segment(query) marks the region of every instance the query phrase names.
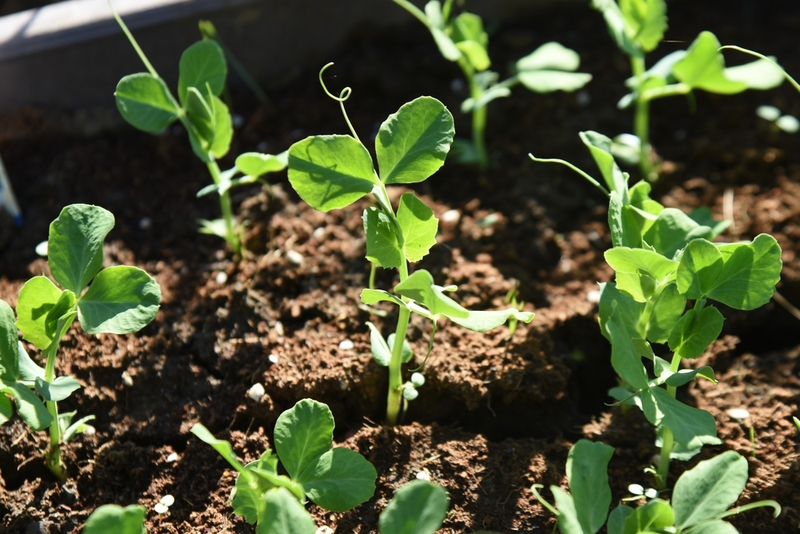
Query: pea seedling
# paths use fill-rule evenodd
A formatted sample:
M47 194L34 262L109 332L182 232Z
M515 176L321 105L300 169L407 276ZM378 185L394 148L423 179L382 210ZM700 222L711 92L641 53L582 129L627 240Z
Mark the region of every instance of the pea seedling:
M471 96L462 103L461 111L465 113L472 113L472 145L461 143L461 162L478 162L481 168L487 168L489 163L485 142L485 129L487 117L487 106L492 100L509 96L513 86L521 84L535 93L547 93L559 90L572 92L582 87L592 79L590 74L574 72L579 67L580 59L577 53L555 42L548 42L515 63L516 74L500 82L498 73L488 70L492 64L488 54L488 35L484 30L482 18L474 13L463 12L451 19L453 0L445 0L444 5L435 0L427 2L423 11L407 0L392 0L405 9L428 28L441 54L445 59L457 63L468 83Z
M375 142L379 173L375 169L367 148L361 143L348 118L344 106L352 91L346 87L337 98L329 92L322 81L322 74L330 64L320 71L320 81L327 94L338 101L353 136L341 135L322 135L309 137L292 145L289 150L289 181L300 197L311 206L323 212L347 207L371 192L378 205L366 208L363 213L367 260L375 266L398 271L400 281L393 292L368 288L361 293L361 301L369 307L384 300L400 307L395 335L385 339L376 326L369 323L372 353L376 363L389 368L389 389L387 403L387 421L391 426L397 423L403 401L415 398L420 380L402 383L402 365L414 356L405 338L411 311L431 320L432 328L431 345L438 318L444 317L475 331L486 331L504 324L511 317L529 323L534 314L511 308L506 310L469 312L444 293L456 290L455 286L443 287L436 285L429 271L421 269L409 274L409 263L420 261L434 244L438 223L431 209L410 192L402 194L396 213L390 201L386 186L392 184L410 184L424 181L441 167L453 141L454 131L452 115L441 102L431 97L420 97L404 105L381 125Z
M55 377L55 364L60 342L76 318L84 331L90 334L110 333L123 334L137 332L153 320L158 310L161 296L160 288L155 280L141 269L129 266L114 266L103 269L103 241L114 225L114 216L99 206L76 204L65 207L49 229L48 250L50 273L63 290L45 276L37 276L27 281L20 290L16 311L16 324L11 308L0 300L0 390L13 398L22 419L34 430L42 430L49 427L50 441L46 456L47 467L60 479L66 479L67 473L61 461L61 443L91 428L86 423L95 416L85 417L73 423L74 412L59 414L57 404L81 387L77 380L68 376ZM24 347L17 339L17 327L23 337L41 351L47 360L43 370L28 355ZM12 410L11 403L5 395L0 395L0 422L8 421Z
M258 460L243 466L236 457L229 442L217 439L201 424L195 424L190 431L213 448L239 472L232 497L233 512L251 524L258 523L256 533L284 534L314 532L315 526L312 518L303 506L307 498L323 508L332 511L347 511L368 500L374 493L377 473L373 465L357 452L341 447L332 448L334 420L328 406L310 399L304 399L278 417L274 433L274 445L277 456L268 448ZM279 459L289 476L279 475L277 469Z
M543 485L536 484L531 488L537 500L557 516L559 531L563 534L595 534L605 523L609 534L633 534L658 532L707 534L739 531L722 519L754 508L772 507L776 518L782 509L776 501L764 500L729 509L736 501L744 489L748 478L748 461L735 451L727 451L710 459L698 463L694 468L683 473L673 489L671 502L655 497L636 509L621 503L609 514L611 495L607 474L607 465L615 449L604 444L581 439L570 449L566 468L570 494L557 486L550 486L556 502L555 508L538 493Z
M615 139L614 152L619 157L624 156L631 163L638 163L642 178L653 181L658 177L658 158L651 146L649 136L650 102L658 98L676 95L691 95L695 89L720 94L735 94L750 89L766 90L780 85L785 77L781 69L771 60L750 51L731 46L721 47L714 33L702 31L688 49L671 52L647 70L644 56L657 48L667 28L666 0L592 0L592 6L603 14L611 36L622 51L630 57L632 76L626 83L631 92L619 100L618 107L624 109L635 103L634 135L624 134ZM721 49L732 48L760 57L755 62L726 68Z
M217 161L228 153L233 135L232 116L220 96L225 86L227 67L224 51L215 40L205 39L197 42L184 51L179 62L178 99L174 97L164 81L155 70L116 11L111 8L118 23L149 72L127 75L119 81L115 93L116 104L123 118L135 128L151 133L160 132L178 120L187 131L191 146L196 156L206 164L213 183L199 191L197 197L215 192L219 195L222 219L200 221L201 232L223 237L236 255L241 252L241 230L234 221L230 189L235 186L257 182L266 173L283 170L286 166L286 154L273 155L250 152L237 157L233 168L221 172Z
M600 330L612 345L611 364L626 384L609 392L620 402L637 405L658 431L662 451L656 474L658 488L663 488L667 480L670 458L689 459L705 444L718 444L715 421L710 413L676 401L676 389L699 377L715 382L713 369L707 366L691 370L680 370L681 360L698 358L721 333L724 317L709 301L713 300L739 310L752 310L765 304L772 298L782 267L780 246L773 237L762 233L750 242L718 243L711 242L725 227L724 223L699 222L677 209L664 207L649 197L650 185L644 181L628 187L628 176L620 171L611 153L611 139L592 131L580 133L602 173L605 186L584 172L561 160L533 160L558 162L573 168L609 196L608 218L613 246L604 256L617 275L615 282L602 284L599 311ZM665 344L672 353L670 362L654 353L651 343ZM655 377L650 378L641 358L650 359Z
M768 105L761 105L756 110L756 115L761 118L771 123L773 134L782 131L788 133L797 133L800 129L800 121L795 117L791 115L784 115L777 107Z

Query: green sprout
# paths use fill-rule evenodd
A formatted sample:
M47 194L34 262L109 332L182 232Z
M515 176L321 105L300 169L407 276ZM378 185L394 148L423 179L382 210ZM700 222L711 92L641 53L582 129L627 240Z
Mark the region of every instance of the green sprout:
M273 534L312 533L316 530L313 519L303 506L307 498L326 510L333 511L347 511L371 498L375 490L376 469L361 454L343 447L332 448L334 418L328 406L310 399L303 399L278 417L274 433L275 454L268 448L257 461L242 465L236 457L229 442L217 439L202 425L197 422L190 431L200 439L214 448L239 473L232 498L233 512L251 524L258 524L256 533ZM277 474L279 460L288 475Z
M311 136L292 145L289 150L289 181L300 197L314 208L323 212L347 207L368 194L372 194L378 205L365 208L363 215L367 260L375 267L397 270L400 279L393 292L368 288L361 292L361 303L372 306L379 302L393 303L400 309L394 334L385 339L376 326L368 322L373 356L376 362L389 369L389 389L387 401L387 424L396 425L404 402L415 399L421 380L403 382L401 366L414 356L405 337L411 314L415 313L431 321L432 331L428 354L431 350L438 320L445 317L469 329L482 332L502 325L512 317L529 323L534 314L512 308L498 311L468 311L444 293L455 291L455 286L443 287L435 284L432 274L423 268L411 273L410 263L420 261L435 243L438 224L432 210L410 191L401 195L396 212L389 198L386 185L419 183L427 179L442 166L454 137L453 117L441 102L431 97L420 97L404 105L384 121L375 140L375 150L379 171L376 170L369 152L359 139L347 116L344 104L352 92L348 86L337 97L329 92L322 81L322 74L329 64L320 71L320 81L329 96L339 102L345 119L353 135L325 135Z
M563 160L542 160L531 155L534 161L559 162L575 170L609 196L608 220L614 247L605 253L606 262L615 270L615 282L601 284L599 319L601 331L612 345L611 364L624 383L609 392L620 403L638 406L657 430L661 453L656 475L657 488L665 488L671 458L689 459L705 444L719 444L714 418L709 412L684 404L676 399L676 389L697 378L716 382L713 368L681 369L681 361L698 358L721 333L724 317L710 302L715 301L737 310L752 310L769 302L779 280L782 266L780 246L773 237L762 233L750 242L724 243L711 242L726 228L726 223L716 223L705 214L688 215L675 208L666 208L649 197L651 186L644 180L629 188L627 175L621 172L611 153L611 139L592 131L579 134L601 171L605 185ZM666 359L656 354L651 344L663 345L672 355ZM651 361L654 377L650 376L642 358Z
M115 504L105 504L94 510L87 520L83 530L84 534L107 534L111 533L120 534L145 534L146 530L144 524L146 512L146 507L139 505L130 505L124 508Z
M579 67L580 59L577 53L555 42L548 42L515 63L516 74L500 82L498 73L490 70L491 62L488 53L488 35L485 30L480 16L465 11L451 18L453 0L445 0L444 5L435 0L427 2L423 11L407 0L392 0L408 11L428 28L441 54L445 59L457 63L468 83L470 95L462 104L461 110L465 113L472 113L472 143L459 142L461 162L478 162L482 170L490 165L485 142L485 129L487 118L487 106L492 100L509 96L513 87L519 84L536 93L547 93L559 90L571 92L581 88L592 79L590 74L575 72Z
M795 117L791 115L784 115L777 107L768 105L761 105L756 110L756 115L761 118L771 123L773 132L783 131L787 133L797 133L800 129L800 121Z
M222 171L217 161L228 154L233 136L232 115L220 97L226 83L227 67L224 51L214 39L204 39L193 44L182 54L179 65L179 75L176 99L151 64L122 20L109 1L114 17L145 66L148 72L129 75L120 79L115 92L116 105L124 119L137 129L152 133L160 132L178 120L187 132L191 146L196 156L205 163L213 183L198 192L197 197L212 193L218 193L222 219L200 220L201 232L224 238L235 254L242 253L241 230L234 220L230 189L235 186L263 182L260 177L267 173L283 170L286 166L286 153L276 155L255 153L244 153L237 157L233 168Z
M721 47L714 33L702 31L687 50L673 51L648 69L645 60L646 54L653 51L662 40L667 27L666 0L592 0L592 6L602 13L612 37L620 49L630 57L632 76L626 83L631 92L623 97L617 105L621 110L635 104L634 123L634 134L620 135L612 146L615 155L639 166L641 177L649 181L656 181L659 171L659 159L649 142L650 102L656 99L676 95L691 95L695 89L725 95L740 93L748 89L768 90L783 83L784 73L774 60L748 50L732 46ZM756 61L742 65L726 68L722 50L727 48L737 50L760 57Z
M669 533L682 534L738 533L737 528L722 519L759 507L772 507L776 518L782 509L776 501L763 500L730 509L744 490L748 477L748 461L735 451L727 451L710 459L698 463L694 468L683 473L673 488L671 502L655 497L635 509L622 503L609 514L611 495L606 468L615 449L601 443L579 440L570 450L567 462L567 476L570 493L557 486L550 486L557 506L550 505L538 492L542 485L536 484L531 488L537 500L558 517L557 527L562 534L595 534L605 524L609 534Z
M77 318L82 329L89 334L126 334L139 331L153 320L159 308L161 290L156 281L141 269L129 266L114 266L103 269L103 241L114 225L114 216L99 206L76 204L65 207L50 226L47 245L50 273L56 283L43 275L28 280L20 290L15 316L10 306L0 300L0 391L12 397L22 420L35 431L49 428L49 446L45 454L47 467L62 481L68 477L61 458L61 445L80 433L94 430L88 423L95 416L87 416L73 422L75 412L59 414L57 404L82 386L73 376L55 376L55 364L61 340ZM23 344L17 340L17 328L22 334L23 338L39 349L46 360L45 368L41 368L28 355ZM8 397L0 394L0 425L12 416L12 404Z

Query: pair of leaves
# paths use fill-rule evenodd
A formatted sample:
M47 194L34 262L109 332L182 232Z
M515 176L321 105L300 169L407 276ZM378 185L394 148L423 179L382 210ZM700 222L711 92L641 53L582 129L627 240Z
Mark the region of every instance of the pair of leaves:
M394 220L382 210L374 207L367 207L363 214L363 223L366 239L366 257L371 263L384 268L398 268L406 261L419 262L436 242L435 238L438 227L438 219L433 215L433 211L412 193L405 193L401 197ZM402 238L402 242L398 239L398 235ZM400 227L398 232L396 224Z
M381 125L376 140L376 153L380 176L376 174L370 154L361 142L350 136L336 135L311 136L291 146L289 150L289 181L301 198L314 208L324 212L346 207L370 192L380 184L404 184L424 181L441 167L453 141L454 129L452 116L442 103L432 97L420 97L404 105Z
M262 175L273 172L277 172L286 168L288 164L288 150L276 155L251 152L241 154L236 159L234 167L220 173L218 182L203 187L195 196L200 197L215 192L220 195L224 195L233 187L259 182ZM213 231L209 233L225 238L227 229L223 226L220 233ZM238 178L233 177L240 172L244 175Z
M735 512L727 510L738 499L748 479L748 462L734 451L727 451L717 456L699 463L694 468L684 472L678 480L673 491L671 503L656 498L635 509L622 504L609 515L608 534L635 534L649 532L674 531L681 532L690 530L694 534L737 534L738 530L722 519ZM774 501L761 501L745 505L743 509L768 506L773 508L775 517L780 513L781 507Z
M530 90L539 93L546 93L560 90L570 92L579 89L588 83L592 78L591 74L575 72L579 68L580 58L576 52L556 42L549 42L542 45L530 54L522 58L516 62L517 77L522 84Z
M343 511L348 510L369 499L374 492L377 474L373 466L360 454L345 448L332 448L334 421L328 406L309 399L304 399L278 417L275 428L274 440L277 457L267 450L260 459L245 466L241 465L227 441L216 439L203 425L195 424L191 432L218 451L240 474L236 484L236 495L233 503L235 512L251 523L260 523L257 532L306 532L306 530L268 530L267 525L278 525L287 517L307 517L308 521L298 519L298 525L310 525L313 533L313 522L300 503L306 496L320 506L331 511ZM290 477L277 474L278 457Z
M395 287L394 291L400 296L411 300L407 302L395 295L384 290L364 289L361 294L361 299L364 304L371 305L383 301L391 302L417 313L433 321L441 317L446 317L452 321L473 331L484 332L502 325L511 317L519 321L529 323L533 318L534 314L530 312L522 312L514 308L492 311L471 311L463 307L444 293L456 289L453 285L446 288L435 284L432 276L427 270L419 269Z
M123 77L118 84L115 93L116 104L121 114L132 126L147 132L159 132L178 119L182 119L187 127L193 150L200 159L207 162L225 155L229 149L233 131L231 114L219 97L224 87L227 70L224 53L217 43L211 40L202 40L192 45L182 54L179 64L178 101L173 97L165 83L155 72L135 74Z
M610 33L620 49L629 56L643 57L644 53L654 50L663 39L663 35L667 28L666 5L665 0L619 0L618 4L613 0L592 0L592 7L602 12Z
M103 259L103 240L114 224L113 215L102 207L75 203L64 208L58 218L51 223L48 244L48 262L52 276L64 288L63 292L45 276L34 277L25 284L20 292L17 309L17 325L24 337L42 351L63 336L76 314L84 331L91 334L107 333L122 334L136 332L151 322L158 310L161 296L160 288L153 278L140 269L128 266L114 266L101 270ZM83 289L91 282L91 286L84 294Z

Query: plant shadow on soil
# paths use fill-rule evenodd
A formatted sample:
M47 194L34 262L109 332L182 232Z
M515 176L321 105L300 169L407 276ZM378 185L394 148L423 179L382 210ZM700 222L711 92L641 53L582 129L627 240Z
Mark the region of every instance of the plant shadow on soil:
M615 109L628 68L607 36L600 15L577 5L504 26L491 40L498 67L553 39L579 51L583 69L594 74L588 107L571 95L533 95L520 91L491 105L487 133L495 167L485 173L449 162L434 178L413 188L441 217L439 243L424 263L439 283L459 285L459 302L473 309L499 308L515 282L535 319L510 337L504 327L482 336L442 323L425 370L427 381L401 427L382 428L387 373L371 360L365 319L374 321L385 335L393 329L392 314L376 319L356 306L367 278L361 222L365 200L348 209L322 214L299 202L284 178L273 178L271 187L235 191L236 211L250 222L246 241L252 255L235 264L214 238L197 235L195 220L216 214L214 199L194 197L208 179L179 130L152 138L120 124L114 110L78 113L26 108L0 119L0 149L27 219L23 228L0 235L0 297L14 306L21 282L47 268L33 251L64 204L96 202L118 218L106 250L106 261L137 265L154 274L165 292L159 317L138 336L85 336L69 332L57 372L76 376L84 386L62 409L97 415L96 432L65 447L72 480L58 485L44 468L40 454L46 436L30 432L16 419L0 428L0 510L4 532L78 532L89 513L101 503L154 505L167 492L177 497L168 515L147 512L151 533L253 532L226 504L235 477L215 451L187 433L196 421L230 442L242 460L254 461L269 444L276 417L304 397L328 403L335 415L337 444L354 448L376 464L379 475L375 497L351 512L332 514L309 505L318 522L340 533L375 532L378 515L400 485L424 473L447 488L452 504L442 532L468 532L479 529L532 532L552 529L553 517L532 498L531 483L565 485L564 464L570 444L582 436L617 447L609 468L614 500L625 496L628 483L649 484L642 470L654 461L653 430L639 412L607 407L607 389L616 383L590 294L612 275L601 255L610 244L603 196L568 170L529 162L526 152L568 159L590 172L594 167L576 132L590 128L613 135L629 128L628 116ZM697 112L690 114L684 101L653 103L653 140L663 157L679 164L656 185L655 198L686 211L707 204L721 218L725 191L732 191L736 224L724 237L731 240L772 232L784 249L781 291L790 302L800 303L800 139L769 134L752 113L763 102L800 116L800 98L790 88L726 98L697 94ZM773 497L785 507L777 521L762 510L732 519L742 532L795 532L800 514L797 438L790 419L800 400L800 359L795 320L773 303L747 314L727 310L724 336L693 365L715 365L720 384L693 384L682 396L715 416L724 445L708 448L692 462L674 464L672 478L704 458L730 448L748 457L751 480L738 504ZM457 111L463 96L450 90L458 69L438 58L424 29L412 24L394 32L365 28L334 54L337 78L356 90L348 108L358 132L372 132L386 115L420 94L433 94ZM702 29L714 29L722 40L775 54L790 72L800 72L795 46L800 14L790 1L777 1L772 11L750 2L679 2L670 2L671 40L689 41ZM308 134L344 131L337 105L323 96L312 69L270 89L281 113L271 114L252 105L236 135L232 154L254 149L263 141L275 152ZM428 349L429 324L413 322L409 339L418 357ZM253 383L263 383L267 394L256 402L246 395ZM728 408L748 408L750 422L731 420ZM756 429L756 456L751 455L748 426ZM378 274L381 288L395 283L391 273ZM469 121L455 111L460 134Z

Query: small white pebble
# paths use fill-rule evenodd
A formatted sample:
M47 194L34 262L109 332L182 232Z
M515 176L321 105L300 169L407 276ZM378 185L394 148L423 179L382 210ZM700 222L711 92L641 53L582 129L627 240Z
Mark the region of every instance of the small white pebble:
M354 348L354 342L348 339L344 339L346 340L341 341L338 346L340 350L353 350Z
M599 303L600 301L601 294L599 290L592 290L588 292L586 296L586 300L591 303Z
M128 387L132 387L134 383L133 379L127 371L123 371L121 375L122 381L124 385Z
M460 220L461 214L458 209L452 209L447 211L442 215L441 220L444 223L456 223Z
M325 233L325 228L323 227L318 227L313 231L312 236L315 239L320 240L324 237Z
M170 453L166 459L166 462L169 463L173 463L177 461L179 457L177 453L173 452L174 453Z
M222 285L226 283L228 279L228 275L223 271L221 271L216 274L215 278L215 282L220 285Z
M334 530L330 527L325 525L321 525L323 526L320 526L316 529L315 534L334 534Z
M575 96L576 102L579 106L584 107L588 106L591 102L591 97L589 92L585 90L582 90L577 92Z
M251 399L257 402L266 394L265 389L263 385L259 383L255 383L249 388L247 392L247 396Z
M273 354L269 354L268 357L268 361L274 364L277 364L279 360L279 358L277 355Z
M286 256L288 261L296 265L302 265L304 261L304 258L302 254L294 250L290 249L291 250L286 251Z
M88 436L92 436L95 435L96 431L96 429L92 426L87 426L87 428L82 433Z
M277 321L275 325L275 331L279 337L283 337L284 335L284 328L281 321Z
M35 249L36 254L42 257L47 257L48 253L48 243L47 241L43 241L36 246Z
M419 480L431 481L431 477L430 475L427 471L423 470L416 473L416 478Z
M741 408L734 408L727 410L727 414L733 419L740 421L747 419L750 415L749 411L745 409Z

